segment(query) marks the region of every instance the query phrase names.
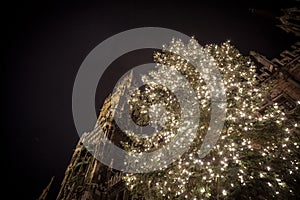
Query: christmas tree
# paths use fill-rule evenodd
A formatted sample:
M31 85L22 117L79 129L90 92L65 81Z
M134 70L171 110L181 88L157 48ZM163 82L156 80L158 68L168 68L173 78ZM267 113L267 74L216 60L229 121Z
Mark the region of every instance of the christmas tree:
M186 152L170 164L147 173L127 173L123 178L134 198L155 199L296 199L300 194L297 190L300 181L299 170L300 161L299 142L299 135L295 133L299 130L299 115L287 116L281 107L275 103L262 110L260 109L270 90L271 84L270 82L258 86L256 68L249 58L242 55L229 41L219 45L209 45L201 47L193 37L187 44L175 39L161 51L154 54L154 58L157 63L157 70L142 78L148 83L145 87L136 90L129 100L132 118L138 125L153 125L157 132L150 136L138 137L130 131L124 131L131 140L122 142L125 149L134 153L153 152L163 147L175 138L183 124L188 123L186 131L191 144ZM205 79L205 71L199 71L195 65L195 61L201 64L204 69L210 65L216 66L222 77L226 96L226 114L223 127L218 134L219 138L216 143L205 139L207 132L211 130L210 123L212 112L212 92ZM176 95L172 93L172 89L156 82L151 83L151 80L161 80L161 73L168 79L172 79L176 75L170 72L176 71L181 74L189 83L197 99L200 117L197 125L184 121L181 110L181 106ZM213 145L207 150L201 148L205 142ZM195 130L195 137L191 136L188 130ZM175 79L174 88L179 87ZM195 106L192 101L187 103ZM162 157L158 156L157 161Z

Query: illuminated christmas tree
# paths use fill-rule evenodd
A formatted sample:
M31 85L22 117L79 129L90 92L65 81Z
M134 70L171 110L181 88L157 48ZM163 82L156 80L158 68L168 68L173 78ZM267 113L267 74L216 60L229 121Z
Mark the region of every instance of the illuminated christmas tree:
M126 174L123 178L128 188L136 199L142 197L146 199L296 199L300 195L296 185L300 182L299 169L300 162L299 141L299 135L293 131L299 131L299 115L286 116L282 108L275 103L262 110L260 108L270 90L270 83L258 85L256 81L257 72L254 65L248 57L244 57L229 41L219 45L208 45L202 48L193 37L186 46L179 40L172 40L169 46L164 47L162 52L156 52L154 58L157 63L157 70L142 78L149 83L134 93L129 101L133 120L139 125L145 125L152 124L157 132L150 136L138 137L130 131L125 131L131 140L123 143L125 149L135 153L144 152L151 152L164 147L175 137L182 124L181 107L175 94L163 84L151 83L152 79L158 79L162 73L168 79L176 75L169 71L176 70L188 81L196 96L200 113L198 125L195 138L191 138L192 142L189 149L178 159L171 164L148 173ZM222 77L224 84L226 96L226 115L223 129L217 142L206 156L200 156L202 152L201 146L208 131L211 118L211 92L204 78L205 74L201 72L193 65L193 61L199 62L199 56L204 63L216 66ZM177 87L175 81L173 87ZM213 56L209 59L207 55ZM185 56L190 57L188 61Z

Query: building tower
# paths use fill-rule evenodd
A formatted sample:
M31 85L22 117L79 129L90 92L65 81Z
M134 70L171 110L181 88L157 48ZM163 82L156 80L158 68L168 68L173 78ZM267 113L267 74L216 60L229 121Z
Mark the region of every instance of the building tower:
M63 179L59 193L56 200L88 200L99 199L125 200L129 199L129 193L126 189L122 179L122 172L118 171L99 162L86 148L83 144L83 140L89 140L91 136L85 132L80 139L75 149L69 165L66 170L64 179ZM116 145L121 147L120 141L124 141L125 137L116 125L113 119L114 118L115 110L111 107L121 102L120 97L126 93L131 85L133 72L131 71L118 85L115 92L107 97L102 108L96 125L100 125L106 137ZM123 105L118 105L118 108L122 108Z
M54 176L53 176L50 181L46 187L43 191L42 193L37 200L45 200L47 196L51 186L54 179Z

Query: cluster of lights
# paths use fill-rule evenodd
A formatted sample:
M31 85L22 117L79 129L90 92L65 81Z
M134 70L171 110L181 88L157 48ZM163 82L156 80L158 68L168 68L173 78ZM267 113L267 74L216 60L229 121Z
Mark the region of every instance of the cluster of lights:
M251 197L251 191L267 188L272 188L265 194L260 194L266 198L283 198L287 195L294 195L294 190L289 187L289 181L295 181L294 175L299 174L298 170L300 163L299 157L295 157L299 151L299 138L295 140L294 130L299 128L299 124L290 121L278 105L274 104L266 109L263 114L259 111L270 86L264 85L257 89L256 68L249 59L241 55L237 49L228 42L219 45L208 45L202 48L195 39L191 39L186 46L179 40L172 40L169 46L164 48L163 52L157 52L154 57L161 74L165 72L165 76L173 76L167 73L167 67L176 69L187 79L196 93L201 115L197 137L193 139L193 143L188 151L179 159L165 169L145 174L126 174L123 179L133 194L151 199L227 199L237 198L232 191L239 189ZM127 149L134 152L152 151L161 147L173 139L180 124L180 108L175 97L167 89L160 85L153 84L147 86L144 91L137 90L130 101L132 111L139 111L136 117L142 121L146 118L151 104L161 102L165 107L166 115L165 127L160 131L150 137L138 138L132 133L127 133L132 142L123 143ZM205 158L199 159L200 148L209 125L210 115L210 92L201 74L186 60L176 54L180 51L189 56L205 56L200 53L206 51L215 58L210 60L212 65L217 65L222 76L226 90L227 104L227 115L222 134L218 142ZM158 108L151 111L159 115L162 111ZM155 77L155 73L150 75Z

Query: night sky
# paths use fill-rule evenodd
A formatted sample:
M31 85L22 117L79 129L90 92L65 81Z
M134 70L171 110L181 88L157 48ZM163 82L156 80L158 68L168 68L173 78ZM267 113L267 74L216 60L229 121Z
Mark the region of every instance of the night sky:
M201 45L212 43L220 43L229 39L244 55L248 55L250 50L254 50L270 58L278 56L281 51L287 48L296 41L295 36L287 33L275 26L279 21L276 17L281 15L280 8L289 7L296 4L296 1L284 1L271 4L249 1L244 5L212 3L203 5L190 3L186 1L175 2L169 1L160 2L126 1L122 3L109 3L89 1L56 2L52 1L14 1L6 6L2 6L2 28L4 49L4 63L1 68L3 76L2 81L3 100L1 113L4 118L2 132L4 136L2 148L3 157L1 164L5 169L2 173L6 178L1 180L7 187L15 191L9 199L36 199L48 183L52 176L56 176L54 183L49 195L49 199L55 199L66 168L78 139L72 115L72 89L77 71L85 58L92 49L108 37L123 31L134 28L152 26L173 29L191 36L194 35ZM97 112L101 107L103 101L110 91L119 77L132 67L152 61L153 49L146 49L128 53L113 62L100 80L95 100ZM5 15L3 11L8 11Z

